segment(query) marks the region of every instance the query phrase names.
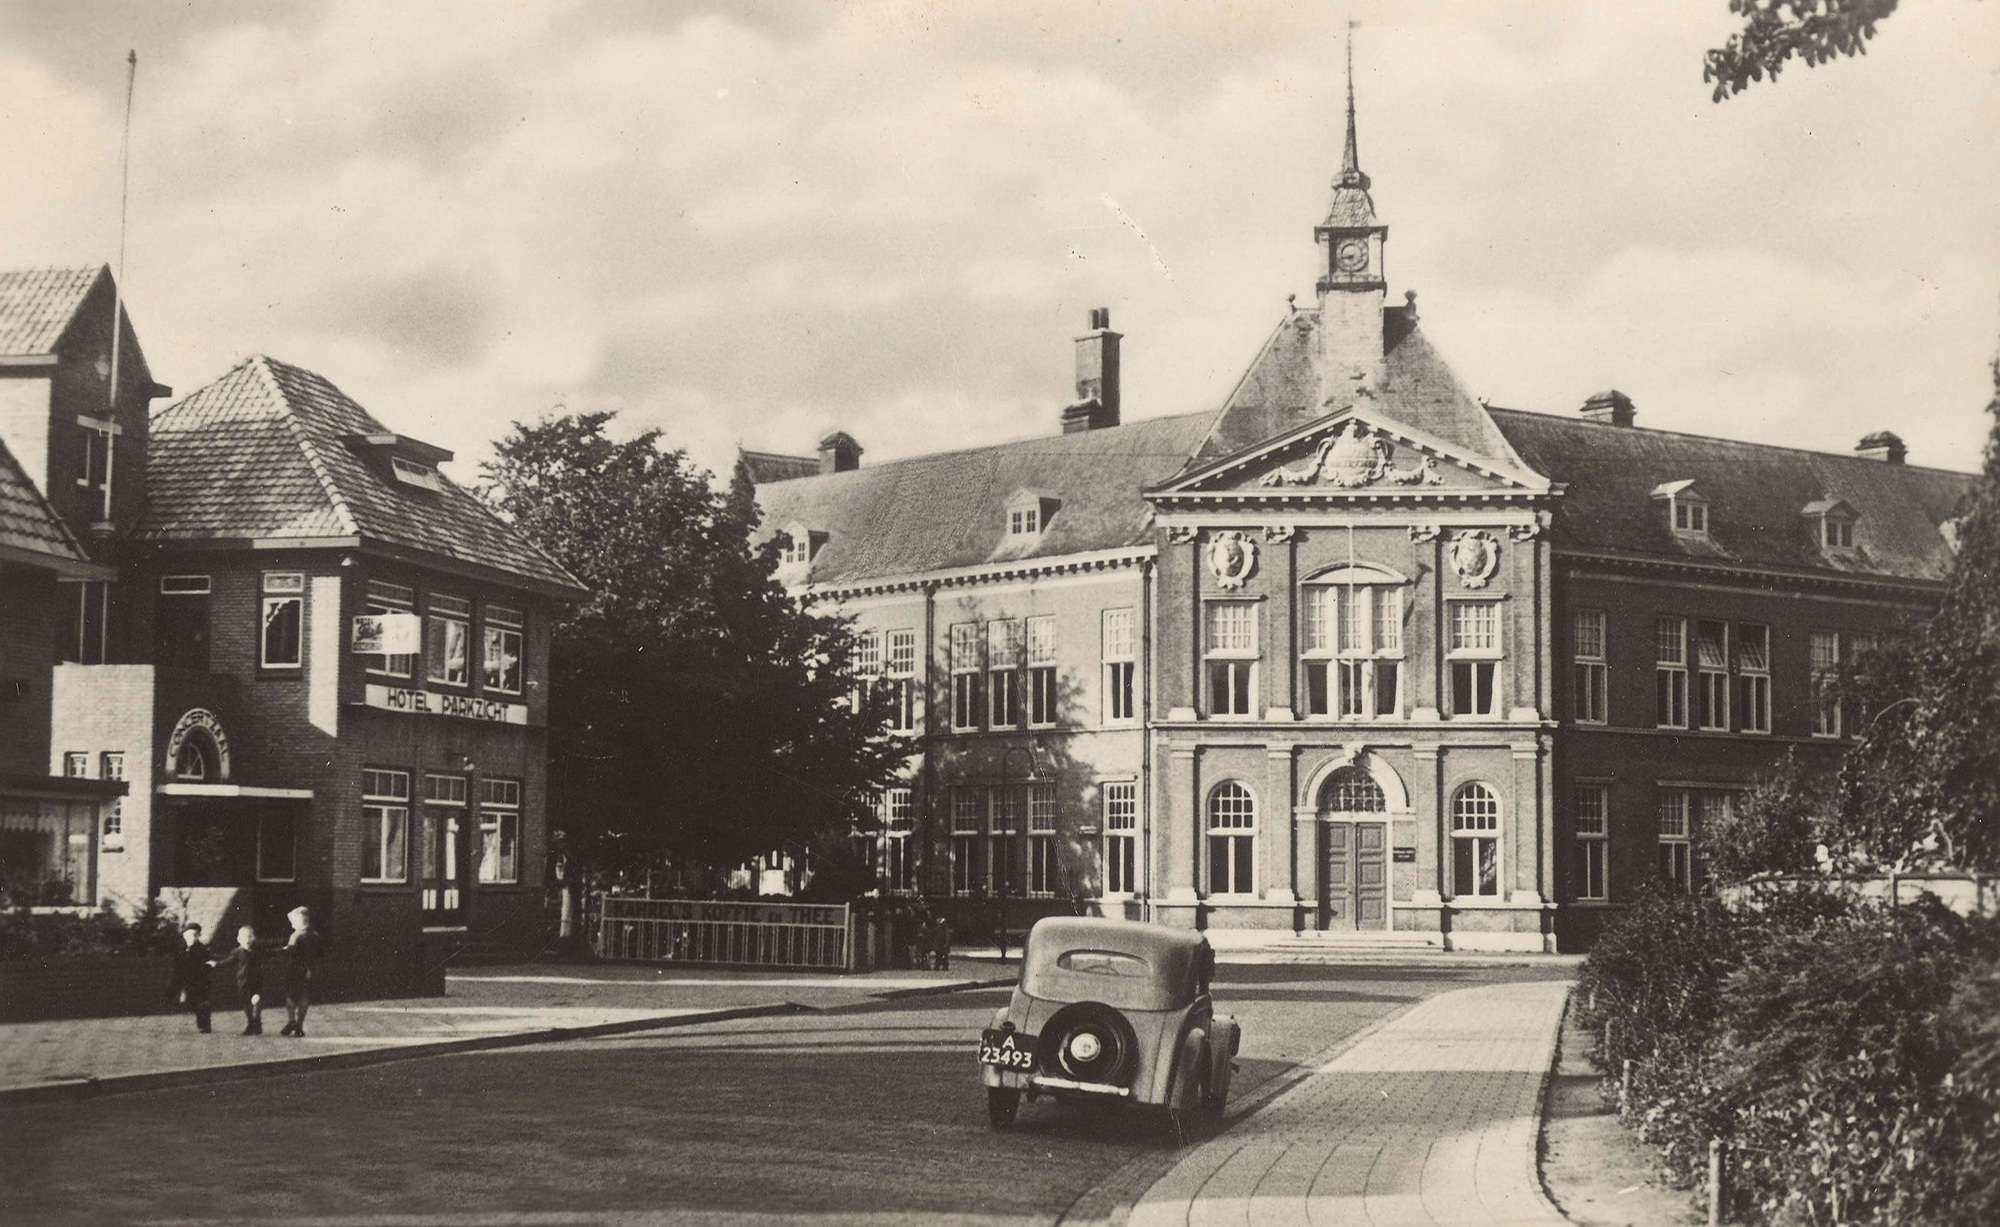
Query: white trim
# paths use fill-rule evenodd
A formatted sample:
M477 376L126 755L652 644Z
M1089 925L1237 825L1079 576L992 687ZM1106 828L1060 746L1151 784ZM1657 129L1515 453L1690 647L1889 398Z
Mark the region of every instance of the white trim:
M795 592L818 597L829 597L852 593L873 593L920 587L926 584L947 586L993 580L1099 569L1135 564L1158 556L1156 547L1148 545L1085 552L1022 560L1017 563L997 564L989 563L849 581L830 581L795 586Z
M309 800L315 796L313 789L281 788L229 784L205 784L181 782L170 782L155 786L156 795L175 797L247 798Z

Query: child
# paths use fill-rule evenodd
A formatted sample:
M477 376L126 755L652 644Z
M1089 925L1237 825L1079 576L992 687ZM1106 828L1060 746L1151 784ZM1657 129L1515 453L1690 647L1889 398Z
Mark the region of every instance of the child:
M187 1006L194 1014L197 1030L202 1033L211 1033L210 951L202 940L203 926L191 921L182 927L181 934L185 944L184 949L176 954L173 976L168 989L170 999Z
M262 990L267 953L255 948L256 932L251 925L243 925L237 932L238 946L227 955L212 962L211 966L233 965L235 977L246 1020L243 1036L261 1035Z
M316 968L323 952L324 937L310 927L309 908L300 905L287 914L293 929L286 944L285 993L288 1022L281 1031L282 1035L301 1037L310 1003L310 991Z

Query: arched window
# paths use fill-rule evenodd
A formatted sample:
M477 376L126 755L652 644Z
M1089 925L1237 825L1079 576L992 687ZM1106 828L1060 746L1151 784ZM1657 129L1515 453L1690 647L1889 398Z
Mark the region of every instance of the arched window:
M1254 893L1254 858L1256 823L1254 797L1241 783L1229 781L1218 785L1210 795L1208 807L1209 855L1208 893L1212 895L1231 894L1246 895Z
M1324 811L1336 813L1379 813L1387 809L1383 790L1370 773L1361 767L1350 765L1335 770L1329 778L1322 793Z
M1455 795L1452 807L1452 892L1455 897L1497 897L1499 893L1500 866L1499 860L1500 806L1499 797L1489 785L1475 782L1462 786Z
M176 754L174 769L176 779L183 781L206 781L214 774L211 766L211 750L202 743L201 734L192 731L183 741Z

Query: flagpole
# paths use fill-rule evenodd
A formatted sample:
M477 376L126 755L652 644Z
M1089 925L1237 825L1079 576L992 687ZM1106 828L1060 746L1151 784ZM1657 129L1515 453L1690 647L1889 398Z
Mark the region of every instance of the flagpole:
M107 420L116 423L122 336L122 289L125 271L129 198L129 165L131 122L137 63L136 48L128 51L128 75L121 146L120 203L117 267L114 276L114 296L111 326L110 370L107 394ZM112 522L115 433L107 432L105 440L106 456L103 492L102 519L107 525Z

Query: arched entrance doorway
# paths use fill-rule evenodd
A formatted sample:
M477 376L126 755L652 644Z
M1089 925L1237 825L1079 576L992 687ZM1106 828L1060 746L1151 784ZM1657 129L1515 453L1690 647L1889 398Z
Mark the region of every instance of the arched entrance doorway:
M1350 764L1335 769L1320 788L1317 811L1324 837L1325 861L1321 878L1321 929L1332 931L1386 930L1389 926L1389 840L1388 805L1384 790L1371 773L1360 765Z

